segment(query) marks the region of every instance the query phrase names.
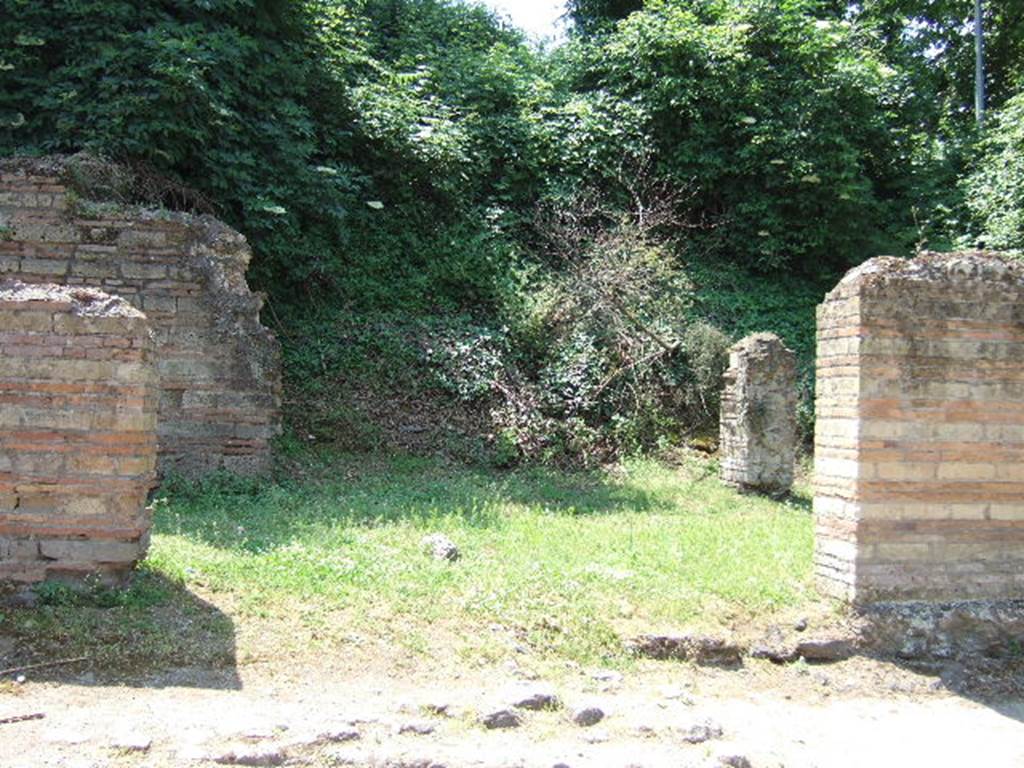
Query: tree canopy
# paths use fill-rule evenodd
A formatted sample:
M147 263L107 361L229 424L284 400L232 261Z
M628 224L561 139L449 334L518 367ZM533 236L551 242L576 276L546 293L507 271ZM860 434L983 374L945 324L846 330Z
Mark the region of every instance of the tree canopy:
M1024 94L1024 5L985 2L991 120L980 130L973 119L973 0L574 0L567 7L574 31L563 45L540 50L480 4L443 0L0 0L0 154L92 152L171 180L189 193L159 202L209 209L247 234L256 254L250 276L297 339L310 328L309 307L324 317L469 317L475 330L455 335L446 360L461 367L440 377L461 393L499 360L515 377L488 384L506 393L499 412L520 447L560 419L566 444L590 435L641 445L661 437L679 408L710 414L716 370L727 334L776 327L809 358L814 294L848 267L872 256L961 243L1024 248L1021 117ZM295 360L312 359L296 341ZM331 367L318 352L317 371Z

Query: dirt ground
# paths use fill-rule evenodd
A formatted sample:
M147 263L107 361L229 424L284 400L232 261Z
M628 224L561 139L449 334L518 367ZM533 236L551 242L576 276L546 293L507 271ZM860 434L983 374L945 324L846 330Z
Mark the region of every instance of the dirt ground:
M857 658L836 664L779 666L753 660L733 671L676 662L642 662L621 671L566 666L547 670L542 679L510 662L487 669L464 670L447 660L389 669L344 657L246 664L238 669L185 669L152 677L117 682L98 680L90 673L69 669L58 679L0 684L0 764L6 768L61 766L72 768L246 765L377 766L428 768L474 766L667 767L744 765L794 768L886 766L1024 766L1024 700L998 664L981 672L955 667L924 673L886 662ZM557 709L521 712L521 726L489 731L478 716L507 706L514 694L546 689L562 702ZM604 719L587 728L573 722L574 712L590 706L603 710ZM4 719L36 714L44 718L3 723ZM951 692L980 689L987 694Z

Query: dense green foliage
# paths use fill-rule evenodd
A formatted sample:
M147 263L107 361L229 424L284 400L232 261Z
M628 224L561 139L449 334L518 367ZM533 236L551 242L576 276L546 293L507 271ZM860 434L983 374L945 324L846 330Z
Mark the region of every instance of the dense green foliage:
M968 245L980 244L988 248L1024 251L1024 92L1009 101L995 117L988 133L981 144L981 155L974 171L965 181L967 201L978 222L974 237L967 241Z
M582 174L589 168L614 168L618 156L651 154L656 174L678 188L693 190L686 207L689 220L714 227L702 241L736 261L765 270L797 270L844 267L861 255L893 247L908 201L899 188L912 173L913 147L904 145L912 139L892 131L903 105L904 86L859 30L848 24L815 18L807 2L691 4L650 0L644 13L631 15L613 34L580 41L559 51L558 64L568 82L560 91L564 98L550 122L557 133L573 137L562 145L562 164Z
M573 23L575 30L585 33L592 33L605 29L634 12L642 9L644 0L570 0L566 3L569 16Z
M429 307L434 301L472 303L487 299L504 253L489 231L485 207L522 194L515 174L523 127L516 119L523 81L533 59L517 33L499 28L487 12L442 2L345 3L236 0L142 2L60 0L51 4L6 0L0 20L5 86L0 91L0 152L91 151L140 163L185 181L214 203L218 212L249 235L257 251L256 278L283 299L312 294L368 305L407 304Z
M843 270L878 252L900 253L982 238L989 246L1021 247L1021 90L1024 85L1024 12L1017 3L986 3L992 119L980 133L972 116L973 60L969 0L573 0L568 7L574 33L558 48L537 51L483 7L452 0L0 0L0 154L90 151L174 180L180 193L158 202L209 208L247 234L255 249L252 282L270 293L270 319L285 340L296 425L321 439L378 418L351 398L342 404L326 393L374 390L406 403L445 398L478 422L480 437L497 457L600 457L682 438L712 422L723 349L729 337L764 328L782 333L810 371L814 303Z

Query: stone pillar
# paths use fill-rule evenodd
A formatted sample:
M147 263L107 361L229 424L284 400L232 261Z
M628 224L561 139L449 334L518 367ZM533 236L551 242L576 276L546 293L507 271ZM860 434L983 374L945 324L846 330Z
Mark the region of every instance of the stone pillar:
M725 376L725 388L722 395L720 425L721 478L724 483L742 490L780 495L789 492L793 481L795 452L797 435L796 420L797 389L795 356L775 334L761 333L745 338L730 349L730 364Z
M986 253L926 254L916 259L876 258L849 273L818 309L817 411L815 460L816 570L825 592L859 603L895 600L962 600L1024 597L1024 265Z
M153 342L145 316L124 301L92 289L10 283L0 285L0 561L0 581L32 582L55 576L120 575L145 555L151 520L145 503L154 478L158 385L153 359Z

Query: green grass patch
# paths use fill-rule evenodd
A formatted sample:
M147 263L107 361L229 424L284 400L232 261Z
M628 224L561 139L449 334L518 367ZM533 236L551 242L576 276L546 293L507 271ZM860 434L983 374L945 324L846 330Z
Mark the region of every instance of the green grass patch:
M43 656L84 652L118 667L231 663L238 660L345 646L396 648L410 657L445 656L484 663L506 657L513 646L532 658L586 662L624 661L621 639L627 633L688 627L742 626L811 601L812 528L807 499L798 497L784 502L739 495L719 485L713 463L691 460L678 467L640 459L601 473L565 473L536 469L506 472L449 465L437 459L338 457L296 472L305 479L258 482L219 477L199 484L169 483L158 501L151 553L130 591L120 596L104 591L76 595L58 588L43 589L43 607L0 617ZM463 555L456 563L437 561L421 550L421 538L437 531L455 540Z
M500 473L411 458L369 461L365 457L342 460L322 479L286 484L248 485L226 480L173 488L158 513L150 567L173 579L234 595L241 614L272 616L315 605L314 613L342 609L365 629L360 617L386 617L428 627L439 624L472 629L495 624L515 630L534 649L576 657L611 653L619 646L615 629L619 625L680 625L764 614L808 599L813 534L806 500L779 502L738 495L718 484L711 464L693 462L678 468L646 460L629 462L613 473L569 474L540 470ZM436 561L422 552L420 541L429 532L443 532L456 542L464 555L454 564Z

